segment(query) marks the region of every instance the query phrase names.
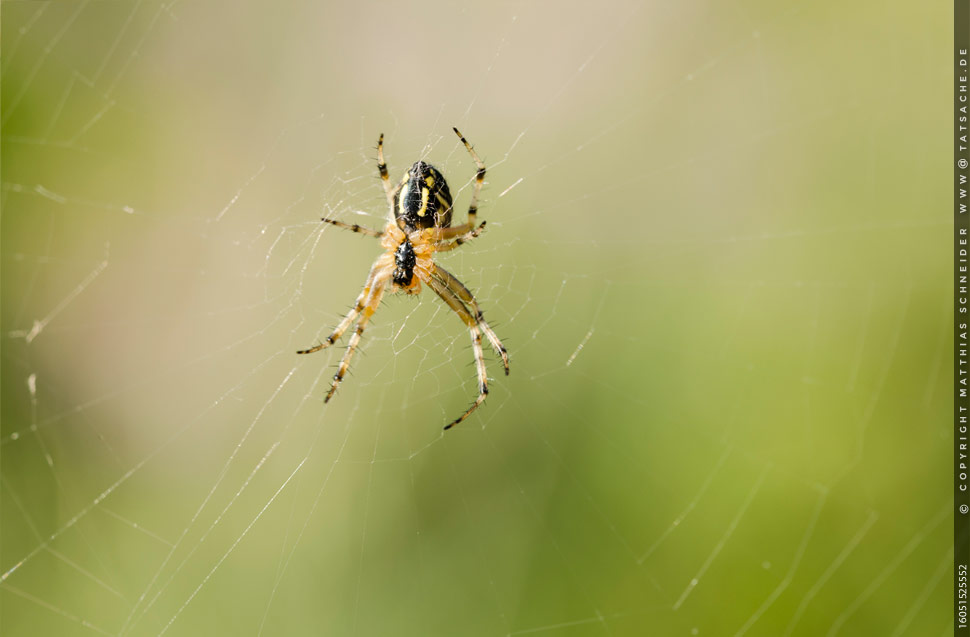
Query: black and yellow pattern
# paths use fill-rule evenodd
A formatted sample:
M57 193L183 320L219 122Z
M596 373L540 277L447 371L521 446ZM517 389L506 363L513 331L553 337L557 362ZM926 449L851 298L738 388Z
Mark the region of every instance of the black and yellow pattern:
M404 229L410 230L437 227L450 227L452 218L452 198L447 184L442 174L432 165L422 161L418 161L412 165L393 194L395 216Z

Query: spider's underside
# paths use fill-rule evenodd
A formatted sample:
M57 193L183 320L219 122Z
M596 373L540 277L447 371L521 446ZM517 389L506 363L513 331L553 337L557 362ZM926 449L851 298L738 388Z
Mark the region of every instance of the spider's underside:
M422 161L414 163L397 186L391 184L383 154L383 133L378 141L378 167L390 208L390 221L381 232L327 218L321 220L335 226L380 239L385 251L375 261L354 306L322 344L296 353L307 354L321 350L335 343L356 319L357 324L325 399L330 400L346 372L368 322L388 289L413 294L420 293L422 282L429 286L465 323L471 334L479 384L479 395L471 406L457 419L445 426L446 430L466 419L487 397L488 386L482 341L482 333L502 359L506 375L510 372L507 351L486 321L474 295L454 276L433 262L433 253L453 250L483 232L485 222L475 226L479 196L486 171L484 164L456 127L456 133L476 163L477 171L466 223L451 228L452 198L444 177L436 168Z

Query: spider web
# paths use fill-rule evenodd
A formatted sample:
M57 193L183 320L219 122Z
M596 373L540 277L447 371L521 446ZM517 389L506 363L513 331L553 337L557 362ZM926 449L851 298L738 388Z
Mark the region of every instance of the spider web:
M553 5L294 6L262 13L258 4L140 2L5 2L2 6L3 354L0 587L3 634L922 635L949 634L952 559L946 392L949 303L942 188L950 153L944 144L948 6L740 3ZM470 419L446 435L440 430L476 396L475 372L467 329L433 294L385 299L335 400L322 405L341 347L300 358L294 352L324 339L355 298L379 245L317 221L323 215L379 229L387 211L375 164L377 134L384 132L392 179L419 157L434 163L448 178L461 222L475 167L449 128L461 128L489 166L479 218L489 221L485 234L439 260L472 290L513 357L509 378L491 354L489 399Z

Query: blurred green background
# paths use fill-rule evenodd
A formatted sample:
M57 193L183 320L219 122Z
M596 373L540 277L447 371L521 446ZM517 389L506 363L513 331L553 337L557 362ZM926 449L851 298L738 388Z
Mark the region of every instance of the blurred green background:
M950 337L948 185L951 5L861 2L480 3L8 2L2 3L2 445L0 631L5 635L946 635L950 629L951 513L949 405ZM438 258L473 290L513 356L509 378L490 355L491 392L484 406L453 432L440 429L474 398L475 374L467 330L433 295L385 300L349 376L329 405L321 401L342 349L297 358L295 350L318 342L353 302L379 246L318 222L322 214L377 228L387 212L375 165L377 134L384 132L392 178L422 157L448 176L462 220L475 168L449 128L460 127L490 167L480 213L489 229L471 244Z

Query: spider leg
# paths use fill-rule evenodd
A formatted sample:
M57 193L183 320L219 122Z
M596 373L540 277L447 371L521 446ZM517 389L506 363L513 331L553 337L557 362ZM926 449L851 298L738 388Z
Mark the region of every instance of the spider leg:
M382 132L379 138L377 150L378 150L378 168L389 205L393 208L393 187L389 180L389 176L383 153L383 142L384 136Z
M331 387L324 400L325 403L329 402L346 373L352 358L358 346L365 328L367 324L379 305L384 292L389 272L384 269L375 278L371 293L363 308L354 333L349 340L348 347L341 361L337 372L334 376Z
M468 220L467 224L470 228L475 225L478 206L479 195L483 184L486 171L485 165L469 143L457 128L452 128L466 148L477 166L476 181L468 211Z
M470 330L479 384L479 395L470 407L458 418L444 427L446 431L464 420L487 398L488 388L486 370L482 345L482 338L478 323L455 293L451 291L445 283L433 277L423 278L425 281L459 316Z
M484 229L486 224L485 220L476 228L468 231L455 238L455 240L450 242L444 241L436 245L435 250L437 252L446 252L458 248L466 242L480 235Z
M369 229L356 224L348 224L340 221L327 218L322 218L321 221L354 232L377 238L383 237L383 232Z
M501 356L505 370L505 374L509 375L509 358L506 350L495 333L485 320L480 307L471 292L453 275L446 270L435 264L433 268L433 274L439 278L447 286L448 290L454 294L466 305L472 309L473 318L485 333L493 348Z
M473 228L471 225L467 223L456 226L427 228L423 231L427 240L434 242L438 242L451 240L473 232L477 235L482 232L486 223L483 221L477 228Z
M386 265L379 259L372 267L368 275L363 288L356 301L355 305L341 321L331 334L327 338L323 343L308 349L297 351L297 354L310 354L321 350L335 343L343 334L349 326L365 307L365 301L369 295L379 270Z

